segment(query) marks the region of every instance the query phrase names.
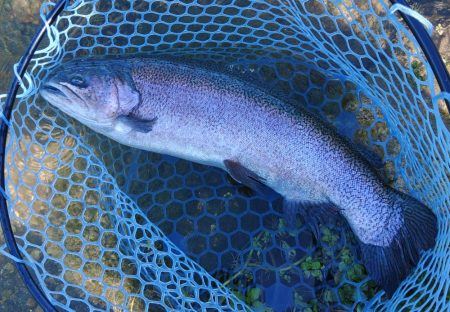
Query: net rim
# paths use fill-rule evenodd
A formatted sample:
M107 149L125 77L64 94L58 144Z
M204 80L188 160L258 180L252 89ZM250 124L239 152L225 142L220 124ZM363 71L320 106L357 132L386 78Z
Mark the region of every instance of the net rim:
M413 17L400 11L399 13L404 20L408 27L419 44L421 49L430 65L442 92L450 93L450 75L441 57L439 52L430 35L423 24ZM394 4L399 4L408 8L410 7L405 0L389 0ZM450 111L450 100L444 99L448 110Z

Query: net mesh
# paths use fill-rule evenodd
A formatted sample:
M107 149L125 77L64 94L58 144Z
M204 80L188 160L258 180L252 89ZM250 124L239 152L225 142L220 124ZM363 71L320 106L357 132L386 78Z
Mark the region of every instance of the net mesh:
M423 57L413 36L389 10L389 3L383 1L271 0L265 2L240 0L154 1L84 1L75 2L61 14L27 70L29 88L14 106L8 140L6 175L9 212L20 247L39 284L55 306L68 310L195 311L238 310L276 311L361 310L368 308L379 311L406 310L436 311L449 309L448 224L449 134L439 110L433 73ZM387 183L413 194L433 209L439 217L439 236L436 248L423 254L418 267L401 286L391 299L387 299L367 274L361 261L355 238L342 218L321 225L319 240L305 222L294 229L287 227L279 201L268 202L244 187L235 183L221 170L166 156L125 147L93 132L43 101L36 93L42 81L54 67L69 59L118 54L175 56L191 61L205 61L227 67L279 94L294 105L305 107L333 125L344 136L383 160L384 166L379 171ZM48 3L43 5L43 13L53 5Z

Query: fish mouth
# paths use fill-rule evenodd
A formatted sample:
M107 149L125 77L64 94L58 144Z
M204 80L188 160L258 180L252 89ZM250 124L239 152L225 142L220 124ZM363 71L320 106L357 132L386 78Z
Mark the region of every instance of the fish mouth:
M49 95L54 95L52 96L67 98L67 95L62 91L60 86L58 84L52 83L46 83L41 89L41 93Z
M60 82L53 82L49 81L43 85L40 92L45 99L51 103L55 104L55 101L61 101L63 100L67 102L71 103L75 100L77 104L83 106L87 111L89 108L85 102L76 92L76 91L71 88L68 84ZM61 106L60 104L56 106ZM64 106L68 106L67 104Z
M67 87L59 83L55 82L47 82L40 88L40 93L45 100L54 106L55 106L67 114L78 119L81 118L80 113L72 109L71 110L72 102L71 96L74 92Z

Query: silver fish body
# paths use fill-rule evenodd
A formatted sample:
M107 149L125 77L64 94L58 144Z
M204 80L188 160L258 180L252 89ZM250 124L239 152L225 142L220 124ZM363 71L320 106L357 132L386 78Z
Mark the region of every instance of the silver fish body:
M301 209L307 207L330 207L339 211L346 219L359 240L369 273L391 293L417 262L420 250L428 249L434 245L437 228L435 215L420 202L385 185L365 159L329 127L305 111L291 108L282 101L261 89L225 73L160 59L128 59L126 60L92 61L67 64L52 74L41 92L48 101L95 130L123 144L137 148L170 155L230 171L229 162L243 169L235 172L250 172L253 179L274 190L284 197L286 209ZM430 225L429 234L418 228L418 221ZM401 263L394 263L397 257L402 257ZM404 242L409 239L417 239L413 243ZM410 238L420 234L421 238Z
M387 188L363 159L342 139L304 111L283 109L286 105L279 100L250 85L230 76L201 69L158 60L134 65L131 70L136 90L141 94L141 102L133 114L141 119L158 118L153 128L149 133L131 132L125 136L119 131L109 135L125 144L147 150L154 151L225 169L223 164L226 159L234 160L253 171L264 180L265 184L281 194L287 201L314 204L332 203L339 207L357 235L364 242L385 246L389 244L402 223L401 214L392 209L388 200L391 190Z

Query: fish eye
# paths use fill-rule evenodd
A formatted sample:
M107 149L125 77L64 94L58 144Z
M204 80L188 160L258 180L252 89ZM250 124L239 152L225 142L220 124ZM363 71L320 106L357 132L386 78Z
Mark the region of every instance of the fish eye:
M80 75L76 75L72 77L70 81L72 85L80 87L84 87L86 82L85 81Z

